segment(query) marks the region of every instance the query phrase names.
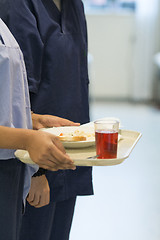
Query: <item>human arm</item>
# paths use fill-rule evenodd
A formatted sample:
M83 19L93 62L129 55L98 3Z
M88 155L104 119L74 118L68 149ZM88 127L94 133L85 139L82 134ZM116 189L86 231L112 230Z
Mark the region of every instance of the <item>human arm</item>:
M52 134L46 133L45 132L26 129L9 128L9 127L0 126L0 148L11 149L20 149L27 150L29 153L32 160L41 167L50 170L55 171L61 169L75 169L73 162L65 152L65 150L63 146L57 137Z

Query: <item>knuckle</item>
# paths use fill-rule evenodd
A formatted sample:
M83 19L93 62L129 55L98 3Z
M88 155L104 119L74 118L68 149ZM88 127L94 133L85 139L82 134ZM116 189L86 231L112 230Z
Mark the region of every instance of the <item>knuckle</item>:
M45 195L49 193L49 189L47 188L43 190L43 192Z

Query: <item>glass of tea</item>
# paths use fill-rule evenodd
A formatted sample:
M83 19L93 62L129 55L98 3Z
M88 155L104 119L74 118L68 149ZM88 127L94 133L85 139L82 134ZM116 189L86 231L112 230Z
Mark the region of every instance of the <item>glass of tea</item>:
M100 159L112 159L117 157L118 136L119 127L119 123L117 120L111 119L106 119L102 120L98 120L94 122L95 131L96 149L97 158Z

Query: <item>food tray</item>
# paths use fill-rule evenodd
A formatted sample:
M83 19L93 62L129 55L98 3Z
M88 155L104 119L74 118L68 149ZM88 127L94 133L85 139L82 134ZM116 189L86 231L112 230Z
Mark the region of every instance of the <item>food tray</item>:
M107 166L116 165L121 163L127 158L128 158L132 151L135 146L141 137L141 133L135 131L125 130L119 130L120 135L121 133L121 138L119 142L118 143L118 149L117 158L111 159L99 159L95 158L96 154L96 151L95 146L84 148L70 149L66 149L67 154L73 159L76 166ZM34 164L34 163L30 158L28 152L24 150L17 150L15 153L16 157L20 159L22 162L30 164Z

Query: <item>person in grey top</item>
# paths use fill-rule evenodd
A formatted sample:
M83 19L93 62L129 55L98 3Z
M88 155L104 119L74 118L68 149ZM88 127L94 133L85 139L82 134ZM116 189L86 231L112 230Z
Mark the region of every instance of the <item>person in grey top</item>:
M78 125L68 120L52 116L45 116L33 114L34 116L33 127L32 125L32 121L26 72L22 53L16 41L2 20L0 18L0 240L19 240L19 232L22 213L22 207L25 203L25 199L29 191L31 176L37 171L39 166L49 170L68 169L75 169L73 162L66 153L60 141L56 136L40 131L32 130L32 127L36 129L38 124L44 127L56 125ZM15 149L23 149L28 151L32 159L36 164L31 166L23 163L16 159L14 155ZM44 199L41 203L41 205L46 205L49 201L49 199Z

